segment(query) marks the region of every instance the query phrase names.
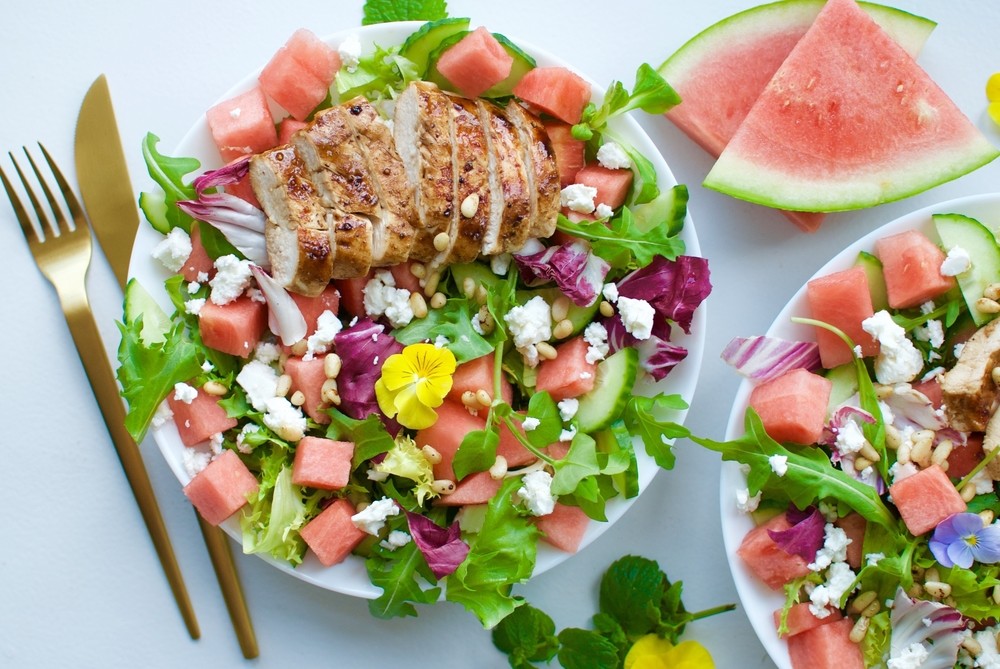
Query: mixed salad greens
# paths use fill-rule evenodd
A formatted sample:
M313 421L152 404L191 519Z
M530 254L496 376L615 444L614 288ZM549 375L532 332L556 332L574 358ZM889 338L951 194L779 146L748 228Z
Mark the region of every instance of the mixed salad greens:
M210 258L252 266L253 277L240 289L266 301L272 318L269 333L248 359L216 351L203 343L196 306L212 296L212 278L192 283L177 273L163 283L175 311L167 316L134 280L127 290L118 373L129 408L127 427L137 441L163 420L165 398L185 387L221 389L219 404L238 425L191 449L191 475L224 450L235 451L259 480L259 489L239 514L245 552L269 554L292 565L300 564L308 548L298 532L334 498L345 497L359 509L390 499L393 509L353 552L365 560L371 583L383 591L369 606L378 617L416 615L415 604L436 602L441 596L462 604L490 628L524 603L510 589L532 575L540 531L524 475L543 471L543 501L579 507L591 519L603 521L607 500L639 494L634 443L640 443L661 468L673 468L672 440L687 432L672 419L688 406L678 394L634 392L637 378L663 379L688 353L670 339L675 326L689 334L696 309L711 291L707 261L685 254L680 232L686 215L686 187L659 188L653 163L615 134L609 120L633 108L658 113L676 102L676 94L649 66L641 66L631 94L616 81L601 105L590 105L574 134L584 139L590 159L603 144L614 141L630 156L635 183L626 204L602 219L574 221L559 215L559 240L539 240L514 257L447 268L433 293L445 298L422 316L394 326L384 313L338 318L335 337L308 349L310 353L336 352L343 365L338 377L339 403L324 408L331 422L322 425L293 407L305 428L299 435L273 426L240 377L247 365L263 365L279 376L286 358L305 347L282 349L281 319L288 316L289 296L262 270L263 213L225 191L235 177L232 165L188 179L202 168L198 159L161 154L156 135L148 134L142 146L149 173L162 192L143 193L140 202L150 224L165 236L190 231L197 215L202 244ZM402 398L387 374L406 374L430 360L436 371L424 377L440 402L458 365L485 356L492 357L494 373L489 403L478 407L486 426L466 434L454 459L455 483L433 480L432 454L412 437L434 412L435 402ZM558 403L546 392L535 392L537 349L530 356L511 326L527 304L544 305L545 330L557 301L570 312L574 336L588 335L597 365L595 389L571 403ZM379 45L350 72L341 70L325 106L361 93L383 112L409 82L425 75L433 62L414 63L396 46ZM292 484L290 471L298 439L305 434L354 443L350 482L342 490L330 491ZM535 458L534 464L499 472L500 489L487 504L458 510L434 503L466 476L494 469L501 429L508 429ZM645 330L623 320L619 304L629 299L650 314ZM369 3L373 21L399 16L379 14L403 3ZM502 399L501 381L513 384L513 400ZM558 457L546 449L559 441L568 446ZM557 345L550 332L535 344ZM387 283L386 273L377 273L370 281ZM467 291L469 276L477 290Z
M859 644L865 667L911 668L1000 667L997 638L1000 615L1000 504L996 490L998 449L990 416L996 405L995 347L982 341L997 325L1000 254L995 231L962 214L930 215L920 231L942 249L932 274L954 278L951 288L908 308L890 308L882 262L866 248L855 264L866 269L874 313L862 326L880 342L879 353L862 357L862 348L838 328L802 315L792 321L837 333L853 353L851 362L823 370L814 340L790 341L771 336L737 338L722 355L756 388L801 368L823 375L833 383L820 437L815 443L780 443L769 435L761 415L750 405L746 410L743 436L723 442L695 436L690 439L744 468L746 488L733 491L736 504L759 524L785 514L789 528L767 532L785 561L798 559L804 567L783 586L785 601L778 624L778 634L793 633L789 611L805 604L820 623L846 616L853 622L849 641ZM915 499L899 484L936 468L946 471L942 495L954 503L953 509L933 514L939 498L923 490ZM961 402L983 402L989 426L966 424ZM970 367L984 371L973 389L957 389L955 380ZM911 531L916 516L924 520L933 515L928 531ZM860 525L843 520L861 517Z

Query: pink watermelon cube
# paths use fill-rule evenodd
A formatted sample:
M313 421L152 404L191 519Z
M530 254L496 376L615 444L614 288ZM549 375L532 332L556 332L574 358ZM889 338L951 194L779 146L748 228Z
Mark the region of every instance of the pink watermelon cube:
M596 188L597 192L594 199L595 204L605 204L615 209L625 203L633 179L633 172L629 169L610 169L598 164L588 164L578 171L575 177L576 183Z
M830 614L823 618L818 618L811 612L811 602L801 602L790 606L786 618L787 633L779 635L783 637L790 637L822 625L840 620L844 617L838 609L828 607ZM773 616L776 630L780 627L782 609L774 611Z
M309 360L299 357L289 356L285 363L284 372L292 378L291 392L301 391L305 397L305 401L302 407L308 416L318 423L325 424L330 423L330 417L323 410L324 402L322 396L322 387L327 378L324 369L324 362L325 356L317 356Z
M812 318L837 327L850 337L855 344L860 346L864 357L876 355L879 349L878 341L863 329L862 322L874 314L867 275L862 267L857 266L837 272L807 282L807 298ZM831 368L853 361L853 353L838 335L822 327L815 327L815 334L823 367Z
M212 137L224 161L228 162L249 154L255 154L271 148L277 145L277 135L273 119L264 92L258 85L250 90L215 105L206 112L206 117Z
M419 278L412 273L412 261L408 261L392 266L389 268L398 288L403 288L412 292L423 292L419 282Z
M224 432L237 426L237 420L229 417L218 403L218 398L197 389L197 396L189 403L175 399L175 393L171 391L167 398L168 404L173 414L175 423L182 441L187 447L207 441L213 434Z
M497 493L503 481L493 479L487 471L471 474L457 484L454 492L448 495L442 495L434 503L441 506L462 506L472 504L482 504L488 502Z
M292 117L285 117L278 125L278 145L284 145L289 144L294 134L308 125L306 122L298 120Z
M261 205L254 192L250 181L249 172L234 183L225 186L225 192L240 198L257 208L262 209Z
M861 567L864 555L863 546L865 533L867 528L867 522L863 516L855 512L851 512L845 516L835 521L835 525L843 530L850 540L846 550L848 563L855 571Z
M304 121L327 96L336 73L340 66L340 59L337 51L325 43L309 30L299 28L285 45L278 50L259 75L259 83L264 92L299 121Z
M847 617L830 623L817 626L788 638L788 649L793 669L864 669L865 665L862 652L859 645L848 638L855 622Z
M790 554L780 547L769 535L768 530L783 531L792 527L785 514L781 513L759 526L754 528L745 536L737 553L754 575L769 587L779 591L790 580L810 574L807 561L797 554Z
M802 368L793 370L756 386L750 394L749 404L760 416L767 434L776 441L803 444L813 444L820 438L825 421L832 381Z
M374 270L364 276L353 278L336 280L333 282L340 294L340 303L348 314L362 318L366 317L366 312L364 308L364 289L369 280L374 276Z
M453 46L444 51L437 62L437 68L440 74L455 86L456 90L466 97L473 98L477 97L509 76L512 68L513 58L486 28L480 27L466 35Z
M354 506L345 499L336 499L318 515L301 528L300 535L322 564L328 567L343 561L351 552L367 535L350 521L355 512Z
M505 457L508 467L515 467L524 465L532 462L536 460L535 455L525 447L508 427L504 423L500 427L500 438L497 450L497 455ZM521 423L517 423L517 431L523 437L524 431L520 424Z
M246 358L254 351L267 327L267 308L265 303L255 301L244 295L225 305L218 305L207 299L199 314L199 326L204 345L222 352Z
M467 391L475 392L480 389L484 389L492 395L493 387L494 355L490 353L481 357L458 365L454 374L452 387L447 396L449 401L461 402L462 395ZM508 404L512 402L513 392L510 383L504 375L501 381L501 391L502 399Z
M536 392L548 391L556 402L568 398L575 398L592 390L596 380L596 364L587 362L586 357L589 345L580 335L557 347L557 357L540 363L538 367L536 385Z
M224 521L248 502L248 496L256 493L259 487L258 481L235 452L230 450L225 450L211 462L184 487L183 491L205 520L215 526Z
M322 313L329 311L337 315L341 296L333 284L329 285L316 297L308 297L292 292L288 293L296 303L306 322L307 330L306 336L314 334L317 328L317 322Z
M591 97L591 85L576 74L563 67L537 67L526 73L513 89L514 95L530 105L569 124L580 123L583 109Z
M953 514L965 512L968 506L942 468L937 463L890 485L890 495L908 529L915 537L933 529L942 521Z
M589 517L578 507L562 504L557 502L552 513L547 515L536 517L535 522L542 534L541 538L554 547L565 552L575 553L578 549L590 522Z
M982 433L971 433L964 445L954 445L947 459L947 472L950 477L963 478L967 475L981 462L984 457L982 445L983 437Z
M576 174L585 166L585 142L574 138L571 131L572 125L556 121L546 120L543 124L553 150L560 179L560 185L564 187L575 183Z
M180 272L188 282L199 281L199 275L210 277L214 274L214 261L208 254L201 242L200 226L209 224L195 221L191 228L190 237L192 245L192 252L184 264Z
M330 439L307 436L297 442L293 464L292 483L299 485L331 490L340 489L347 485L352 468L352 461L355 445L351 442L337 441Z
M943 276L940 272L941 265L946 257L943 251L921 231L908 230L881 239L876 242L875 251L882 263L889 305L897 309L915 307L955 287L955 277Z
M417 448L429 445L436 449L442 456L441 461L434 465L434 476L438 479L456 480L452 464L454 456L461 444L462 439L471 431L485 429L485 410L475 417L460 402L446 401L437 408L438 420L431 427L418 431L415 437Z

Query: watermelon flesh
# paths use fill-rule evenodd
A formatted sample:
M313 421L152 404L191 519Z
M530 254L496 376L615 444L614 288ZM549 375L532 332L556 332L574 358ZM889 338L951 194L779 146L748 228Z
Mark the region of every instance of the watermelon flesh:
M807 296L812 318L836 327L848 335L855 344L861 347L863 357L877 355L879 348L878 342L862 328L862 322L873 315L873 310L867 275L862 267L854 267L811 280L807 284ZM823 367L830 369L852 361L854 354L839 336L825 328L817 327L815 333Z
M907 528L915 537L931 530L947 517L967 511L967 505L942 468L936 463L929 467L894 483L890 488L890 494Z
M705 179L704 186L738 198L777 208L808 211L838 211L869 207L913 195L982 166L1000 154L909 55L852 0L830 0L776 72Z
M301 528L300 535L322 564L327 567L342 562L367 535L350 521L356 510L349 501L341 498L334 501L318 515Z
M527 72L513 89L514 95L535 108L569 124L575 124L580 122L585 105L589 102L591 94L590 84L578 75L563 67L553 66L551 67L537 67Z
M255 477L237 455L232 450L225 450L183 488L184 493L206 521L213 525L218 525L246 504L249 495L257 492L259 485Z
M907 230L881 239L876 242L875 251L883 266L888 302L891 307L899 309L917 306L953 288L956 284L954 277L941 275L940 268L946 257L943 251L924 234L916 230Z
M789 637L788 642L789 653L793 669L865 669L865 662L859 645L850 640L849 636L855 622L847 617L824 625L820 625L796 635Z
M758 385L752 391L748 403L758 414L768 435L776 441L803 444L813 444L819 440L825 421L832 384L830 380L799 367Z
M480 26L442 53L436 65L439 72L446 79L465 97L473 98L477 97L505 79L510 75L513 59L495 37L484 27Z

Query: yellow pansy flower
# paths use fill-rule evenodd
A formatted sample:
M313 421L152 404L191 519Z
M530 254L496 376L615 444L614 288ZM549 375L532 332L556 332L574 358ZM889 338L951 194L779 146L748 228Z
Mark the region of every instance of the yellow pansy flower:
M988 101L988 113L995 123L1000 124L1000 72L992 74L986 83L986 94Z
M654 634L648 634L638 639L629 650L624 661L624 669L715 669L714 661L708 651L699 643L695 641L684 641L675 646L669 641Z
M425 343L407 345L401 353L392 355L383 362L381 377L375 383L376 397L380 408L387 417L394 418L405 427L417 430L429 427L437 421L437 415L434 409L442 404L452 385L457 360L450 350Z

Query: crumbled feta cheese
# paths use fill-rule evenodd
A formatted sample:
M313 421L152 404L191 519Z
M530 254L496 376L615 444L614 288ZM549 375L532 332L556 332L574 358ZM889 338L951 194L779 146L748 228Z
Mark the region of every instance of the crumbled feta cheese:
M360 61L362 49L359 37L352 33L339 45L338 50L342 66L346 69L346 71L352 73L356 71Z
M306 419L299 408L294 406L287 398L274 396L265 401L265 412L263 416L263 421L265 425L276 433L280 437L288 441L297 441L301 439L305 432L307 425Z
M377 535L384 526L387 519L400 513L400 510L395 501L390 498L384 498L373 502L362 510L351 517L352 523L359 529L371 535Z
M259 426L254 423L246 423L237 435L235 441L237 448L241 453L248 454L253 451L253 446L247 443L246 439L249 435L260 431Z
M597 189L593 187L580 184L571 184L560 191L560 206L569 208L570 210L587 214L594 212L596 207L594 199L597 194Z
M981 653L976 657L976 662L975 666L981 669L1000 669L1000 651L998 651L997 640L998 628L995 626L990 628L976 632L973 637L980 645L982 649Z
M240 116L242 111L240 107L233 107L229 112L230 117L233 119L238 119Z
M536 345L551 338L551 307L542 296L535 296L526 303L510 309L504 317L516 348L521 353L529 367L536 367L539 361Z
M555 500L551 492L552 476L544 470L536 470L524 475L522 479L522 487L518 489L517 493L519 497L525 504L532 515L538 516L550 515L554 511Z
M574 398L567 398L558 402L558 409L562 420L566 422L572 419L577 413L579 406L579 400Z
M812 571L821 571L834 563L844 562L847 557L846 548L852 541L843 529L831 523L826 523L824 531L824 544L817 552L813 562L807 565Z
M540 419L530 416L525 418L522 424L524 431L531 431L537 428L540 424Z
M261 342L256 346L253 358L265 364L270 365L279 359L281 354L281 349L275 344L271 342Z
M747 513L751 513L757 509L761 500L761 492L758 492L755 496L750 496L748 488L743 488L736 491L736 507L742 512Z
M201 284L195 281L193 281L187 284L187 290L189 294L193 294L197 292L201 288Z
M335 313L329 310L325 310L317 319L317 327L315 332L307 338L307 347L306 352L303 356L303 360L307 361L313 359L316 354L322 354L327 352L330 346L334 341L335 337L342 329L342 323Z
M373 467L367 470L366 475L368 479L373 481L380 482L387 480L390 472L385 471L381 471Z
M187 232L181 228L174 228L153 248L152 257L157 260L167 269L172 272L179 272L190 255L193 249L191 241Z
M174 387L174 399L189 405L197 398L198 392L195 388L184 382L177 382Z
M888 669L919 669L929 657L929 651L921 642L914 642L889 658L886 665Z
M597 151L596 158L600 165L609 169L624 169L631 168L631 160L627 152L618 144L614 142L606 142Z
M223 305L230 303L242 295L245 290L250 286L252 277L249 261L240 259L233 255L224 255L215 261L216 274L209 282L211 289L210 299L214 304Z
M253 302L262 303L262 304L266 303L266 298L261 290L255 287L251 287L247 289L246 294Z
M498 276L504 276L508 273L513 257L510 253L502 253L497 255L491 256L490 263L491 271Z
M191 315L199 315L206 302L206 298L194 298L184 302L185 312Z
M218 432L210 435L209 444L212 454L217 455L221 454L224 438L222 433Z
M196 281L201 284L203 284L209 281L209 276L207 272L203 271L199 271L196 277Z
M606 327L602 323L594 322L587 325L584 331L583 337L588 346L585 358L586 362L594 364L606 357L609 352L608 335Z
M608 205L604 203L599 203L596 207L594 213L596 217L600 219L609 218L613 216L614 212L613 208Z
M655 310L646 300L630 298L622 296L617 300L617 305L625 330L638 340L645 340L651 336Z
M236 381L244 390L252 406L258 411L264 411L268 400L275 397L277 393L278 375L272 367L258 360L251 360L237 373Z
M192 478L205 469L212 459L211 453L195 448L189 447L185 447L182 454L184 469Z
M880 342L880 351L875 361L875 371L878 382L884 384L908 382L916 378L923 366L923 357L906 336L904 329L893 321L891 316L885 309L862 321L862 328Z
M393 327L397 328L402 327L410 323L414 316L409 300L411 292L403 288L396 288L395 280L391 273L385 270L378 270L372 279L367 282L364 288L364 306L366 313L374 318L385 315Z
M577 431L577 427L574 425L567 429L562 430L559 437L559 441L564 442L571 442L576 435Z
M613 304L617 302L619 297L618 285L614 283L605 283L602 289L602 295L607 301Z
M393 530L388 535L386 539L380 542L380 545L387 550L393 551L408 544L412 539L411 535L401 530Z
M202 363L201 368L204 372L208 372L213 371L214 367L210 361L206 360Z
M994 482L987 470L983 469L976 473L970 481L965 485L974 485L977 496L994 492Z
M863 448L867 441L859 424L853 420L848 420L840 427L836 431L835 447L841 455L845 455L857 453Z
M157 408L151 420L151 424L153 428L158 428L165 424L168 421L173 418L173 413L168 402L164 401L163 400Z
M871 553L866 555L866 564L870 566L874 566L880 561L885 558L885 554L880 552L875 553Z
M449 346L450 342L446 336L440 334L436 336L436 337L433 343L434 346L438 348L445 348Z
M783 477L787 473L788 467L788 460L787 456L781 455L773 455L768 458L771 470L779 477Z
M947 256L940 266L940 273L944 276L956 276L969 270L972 264L970 255L967 250L957 245L948 250Z
M855 575L846 562L834 562L830 567L827 573L827 581L823 584L816 586L810 594L811 603L809 608L816 618L826 618L832 612L827 607L831 604L838 609L841 598L851 589L855 579Z
M473 315L470 321L472 329L479 335L485 335L486 333L481 320L479 312Z

